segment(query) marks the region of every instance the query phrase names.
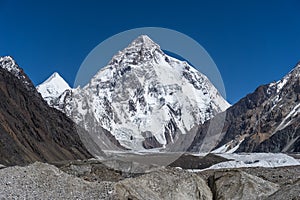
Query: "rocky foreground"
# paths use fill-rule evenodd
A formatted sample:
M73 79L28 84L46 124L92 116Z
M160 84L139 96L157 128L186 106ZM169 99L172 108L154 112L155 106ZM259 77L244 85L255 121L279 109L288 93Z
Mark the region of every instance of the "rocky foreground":
M4 168L0 169L0 199L127 199L167 199L178 200L201 199L205 200L216 199L300 199L300 166L296 166L276 168L247 168L224 170L208 170L195 173L180 169L169 167L163 168L161 167L144 174L131 174L111 169L107 167L99 161L94 160L92 161L80 161L68 163L52 165L38 162L24 167L17 166Z

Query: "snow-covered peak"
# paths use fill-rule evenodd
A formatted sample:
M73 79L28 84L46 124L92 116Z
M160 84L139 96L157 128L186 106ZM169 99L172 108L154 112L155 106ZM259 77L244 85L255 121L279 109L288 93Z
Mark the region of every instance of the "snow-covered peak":
M47 80L43 82L43 84L50 83L58 83L63 85L64 86L69 87L69 86L66 82L60 75L59 73L55 72L47 79Z
M123 50L118 52L112 59L109 63L110 66L118 67L116 66L122 67L128 65L133 65L146 64L147 62L155 60L159 55L164 55L163 51L159 48L161 47L153 41L147 36L145 35L141 35L132 42Z
M130 47L142 47L147 49L147 48L149 49L155 47L159 47L159 45L157 44L150 38L146 35L142 35L140 36L133 41L129 46Z
M99 127L102 127L110 132L121 145L129 149L137 150L162 147L166 147L170 144L174 144L179 135L186 134L197 124L202 123L216 115L216 114L225 110L230 106L208 79L207 77L199 72L187 63L171 57L167 55L160 49L159 45L154 42L146 35L142 35L129 44L124 50L118 52L107 65L100 70L91 80L89 84L85 86L60 95L58 100L51 105L63 111L78 124L86 129L93 137L98 138L99 134Z
M18 66L16 64L14 60L11 56L3 56L5 57L0 57L0 66L4 69L5 69L10 72L19 72L20 70Z
M4 57L0 57L0 66L3 70L4 69L9 72L24 83L25 87L29 90L32 90L34 87L31 81L23 71L23 68L22 70L11 56L2 56Z
M54 99L58 97L66 90L72 89L71 88L65 80L56 72L55 72L45 81L41 84L37 86L37 90L48 103Z
M20 72L22 71L16 63L14 59L10 56L3 56L5 57L0 57L0 64L1 68L2 68L8 71L14 75L18 78L20 78L18 79L24 78L22 73Z

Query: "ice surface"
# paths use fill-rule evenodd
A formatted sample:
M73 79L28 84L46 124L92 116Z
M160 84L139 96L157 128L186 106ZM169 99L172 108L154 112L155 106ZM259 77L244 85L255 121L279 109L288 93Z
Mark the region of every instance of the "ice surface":
M282 153L249 153L233 154L227 153L229 154L216 154L218 155L228 159L232 159L233 161L222 162L212 166L207 169L212 169L231 168L252 167L276 167L289 166L300 165L300 162L292 157Z

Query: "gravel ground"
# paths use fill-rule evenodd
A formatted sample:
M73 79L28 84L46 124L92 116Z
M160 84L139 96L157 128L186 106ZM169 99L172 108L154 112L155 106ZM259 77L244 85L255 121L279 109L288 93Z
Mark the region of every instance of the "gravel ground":
M184 170L169 167L145 174L130 174L107 168L106 166L99 161L94 160L90 161L79 161L68 163L63 163L56 166L43 163L36 163L23 167L17 166L0 169L0 200L5 199L124 199L123 196L130 197L136 197L140 199L147 196L156 197L153 192L160 191L159 196L166 197L166 191L170 197L178 196L178 194L184 194L182 187L189 184L195 188L184 195L185 199L199 193L197 188L204 188L204 186L197 186L202 177L204 183L211 186L212 180L216 188L210 187L213 195L222 195L223 190L231 190L233 200L238 193L242 187L248 194L249 188L261 194L259 189L263 187L257 183L261 180L267 181L270 189L275 188L276 192L267 198L273 200L282 198L286 196L291 199L300 199L300 166L295 166L272 168L249 168L229 169L207 170L195 173L190 173ZM244 186L228 184L230 182L244 184ZM148 188L148 184L156 186L153 188ZM220 181L218 177L221 177L223 181ZM215 176L215 180L210 178ZM182 186L178 188L178 184ZM251 194L255 194L252 190ZM210 197L203 199L211 199ZM271 184L277 185L275 187ZM223 193L228 195L230 193ZM232 174L238 174L233 176Z
M113 190L113 184L110 182L88 182L68 174L64 173L54 166L42 163L36 163L26 167L11 167L0 170L0 199L108 199Z

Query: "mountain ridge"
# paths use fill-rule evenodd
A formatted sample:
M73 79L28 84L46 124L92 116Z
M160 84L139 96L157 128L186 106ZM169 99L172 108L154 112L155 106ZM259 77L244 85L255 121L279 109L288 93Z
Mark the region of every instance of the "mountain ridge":
M221 133L213 133L222 135L221 139L217 142L214 152L218 153L231 152L299 152L300 141L299 116L300 82L299 78L300 74L299 72L300 68L298 63L292 70L279 81L259 86L256 90L240 100L232 106L224 113L218 115L226 115L224 127ZM210 121L207 121L203 126L199 126L198 132L189 150L198 152L203 137L207 134L208 128L208 124L214 123L215 118Z

